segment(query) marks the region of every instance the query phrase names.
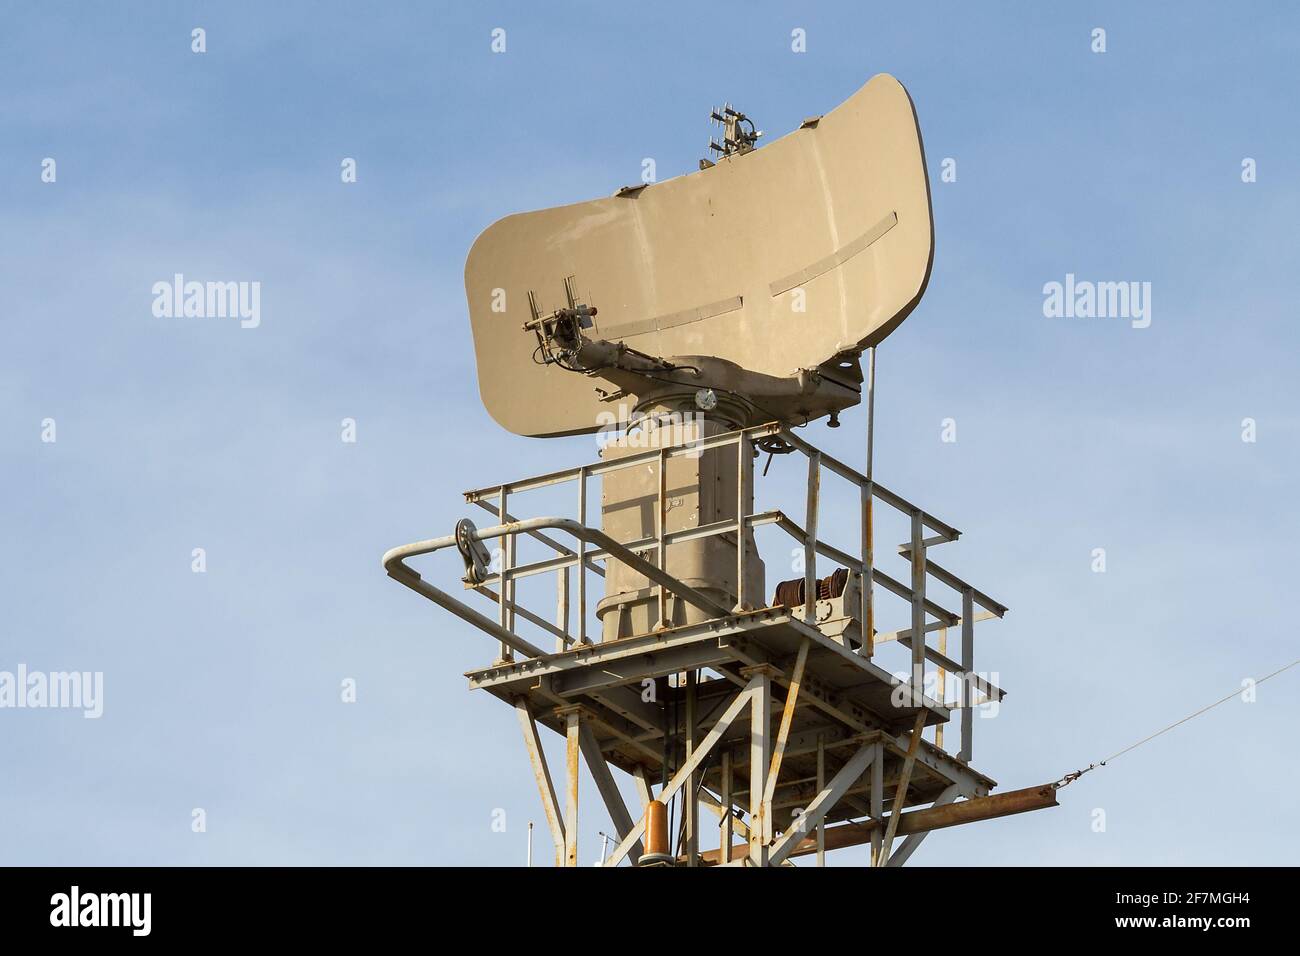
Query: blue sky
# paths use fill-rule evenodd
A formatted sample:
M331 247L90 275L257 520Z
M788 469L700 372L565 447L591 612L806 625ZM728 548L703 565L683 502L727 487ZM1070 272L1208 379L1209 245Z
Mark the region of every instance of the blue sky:
M461 280L465 253L479 230L506 213L605 195L639 178L643 157L654 157L660 179L691 171L709 138L708 108L729 98L774 138L838 104L878 71L897 75L916 100L932 176L937 253L926 299L879 353L876 477L964 531L943 561L1012 607L1005 621L980 627L980 669L996 670L1009 694L999 716L977 727L977 764L1007 789L1055 780L1298 656L1286 599L1297 528L1296 276L1298 15L1281 5L956 3L534 4L153 3L4 5L0 22L0 522L7 545L0 557L0 669L103 671L104 716L87 721L74 711L0 709L0 862L39 864L503 864L523 861L525 821L542 819L512 712L491 698L469 694L462 672L489 662L493 643L384 577L378 558L391 545L451 532L464 489L593 459L592 439L528 440L503 432L479 406ZM1294 671L1087 776L1062 794L1062 808L935 834L912 860L927 864L1278 864L1295 860L1300 838L1283 814L1300 782L1290 718L1300 676ZM153 317L151 285L174 275L262 283L261 325ZM1152 323L1043 317L1043 285L1065 278L1152 283ZM865 414L855 409L837 432L815 423L804 435L833 454L861 462ZM583 862L595 861L604 816L589 811L581 835ZM340 183L342 158L358 160L358 182ZM942 158L957 160L957 182L938 181ZM339 702L342 679L357 681L357 703ZM207 30L207 53L191 53L192 28ZM356 419L357 442L340 441L341 419ZM1107 30L1107 53L1090 51L1093 28ZM793 28L807 31L807 53L790 52ZM489 50L494 27L507 30L507 52ZM957 442L940 441L943 419L956 419ZM192 809L206 810L207 832L191 832ZM196 547L207 551L207 573L190 571ZM57 161L57 182L41 182L44 158ZM1245 157L1257 161L1258 181L1241 182ZM56 420L57 442L40 440L44 419Z

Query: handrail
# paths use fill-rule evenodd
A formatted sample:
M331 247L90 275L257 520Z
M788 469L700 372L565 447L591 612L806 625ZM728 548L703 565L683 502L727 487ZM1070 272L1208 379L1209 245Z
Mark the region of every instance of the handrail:
M546 529L564 531L589 544L594 544L655 583L713 617L727 617L730 612L704 595L648 562L602 531L587 527L574 520L560 517L539 517L476 530L468 537L478 541ZM531 657L543 656L544 652L451 596L424 582L418 572L405 563L407 559L456 546L455 534L433 539L428 539L390 549L383 557L382 564L389 576L495 636L505 644Z
M862 486L870 484L872 495L901 513L908 514L919 513L925 526L939 533L945 541L957 541L961 532L883 486L878 480L870 479L850 466L821 451L788 430L782 430L781 437L807 456L818 456L822 466L852 483Z
M385 569L390 577L426 597L463 620L498 638L502 644L531 658L543 656L545 652L454 597L424 581L418 573L397 559L397 567L390 567L386 562Z
M822 467L859 486L871 485L872 496L903 514L921 513L924 524L947 541L956 541L961 532L872 479L870 483L864 474L814 447L788 429L775 423L728 432L705 439L690 439L618 458L560 470L511 482L483 487L465 492L466 502L475 504L496 499L504 487L510 493L520 493L577 479L580 473L589 478L656 461L662 450L671 458L726 447L743 439L776 435L806 455L816 454L820 456Z
M529 532L530 536L551 548L561 555L570 556L576 556L576 552L567 548L547 535L535 531ZM496 509L485 500L476 498L472 503L495 515ZM588 561L586 565L587 569L600 576L604 577L604 570L598 566ZM506 522L519 520L507 511L505 517Z
M579 561L576 554L560 554L555 557L540 560L521 565L487 576L481 583L490 585L498 582L505 576L515 579L576 567ZM725 520L664 533L664 542L669 545L735 532L736 522L729 518ZM745 516L744 521L746 527L754 528L777 523L787 519L780 511L768 511ZM648 536L621 544L629 551L635 553L657 549L658 536ZM588 551L585 556L590 570L597 570L590 562L609 560L610 554L604 550Z
M574 480L585 470L585 477L599 477L612 472L656 461L662 449L670 458L696 454L730 445L744 435L755 436L782 434L784 430L777 424L771 423L725 433L702 439L685 439L675 444L661 446L610 460L602 460L587 465L568 468L508 483L504 486L510 491L517 493ZM472 503L497 497L502 485L493 485L465 492L466 501Z
M869 659L874 655L874 598L876 585L911 604L911 626L880 637L899 641L912 652L912 682L920 686L928 662L962 680L962 759L970 760L971 740L970 716L976 690L996 701L1004 692L974 673L974 623L988 616L1002 617L1007 608L928 558L930 548L958 539L960 532L862 473L809 444L779 424L771 423L697 439L687 438L610 459L465 492L465 500L493 514L500 523L470 533L473 540L505 539L501 568L465 585L496 603L496 621L425 581L406 560L456 546L455 534L395 547L384 554L383 565L389 576L499 640L502 661L513 660L513 651L535 659L549 654L515 633L515 616L556 638L556 653L575 643L587 645L587 570L604 577L610 560L618 560L657 587L658 628L668 623L666 597L670 593L713 618L729 618L752 602L746 591L745 529L774 524L802 545L805 594L815 594L816 560L822 556L862 576L862 644L858 653ZM666 465L670 460L736 447L738 473L735 517L671 531L666 528ZM658 511L652 534L624 543L587 524L587 480L648 464L658 471ZM808 459L807 498L804 519L799 523L780 510L744 512L752 506L752 456L759 438L778 437ZM737 605L728 609L664 570L670 545L729 533L737 535ZM861 555L851 554L817 538L823 467L859 488L863 515ZM910 518L911 538L897 550L912 565L910 583L875 568L871 508L876 500ZM578 520L553 516L518 520L506 507L518 494L576 481ZM558 575L555 625L516 602L515 585L520 579L553 572ZM962 596L961 613L950 611L927 594L927 579L951 587ZM552 554L521 564L515 561L515 543L524 534L552 550ZM577 569L577 634L570 633L569 574ZM960 660L946 655L947 627L961 627ZM578 540L573 549L542 531L560 531ZM927 647L926 634L940 630L940 648ZM808 600L803 614L813 617L816 603ZM976 606L989 613L976 616Z
M584 554L587 563L617 558L653 581L712 616L728 616L730 612L639 556L636 552L658 549L657 537L649 537L623 544L598 529L587 527L571 519L556 517L540 517L477 530L471 537L475 540L487 540L517 534L531 534L546 528L565 531L602 549ZM393 548L383 556L383 564L387 574L406 584L403 574L422 580L417 572L404 563L405 559L435 552L455 545L455 535L450 535ZM578 565L578 556L569 550L553 558L516 566L484 579L482 586L559 570ZM746 527L775 524L800 542L808 537L807 532L782 512L770 511L744 516ZM668 544L721 534L734 530L735 522L727 520L700 527L665 534L664 541ZM814 552L862 573L863 562L817 538L813 546ZM960 624L961 617L926 596L923 600L925 611L951 627ZM911 588L876 568L875 581L902 599L911 599ZM464 618L482 628L485 620L494 625L485 629L500 639L503 633L514 634L473 611L475 619ZM976 591L976 602L1005 613L1005 608ZM459 614L445 602L452 601L461 607L465 606L449 594L440 599L426 593L436 603ZM927 561L927 571L938 570L932 562ZM511 641L523 640L513 636Z

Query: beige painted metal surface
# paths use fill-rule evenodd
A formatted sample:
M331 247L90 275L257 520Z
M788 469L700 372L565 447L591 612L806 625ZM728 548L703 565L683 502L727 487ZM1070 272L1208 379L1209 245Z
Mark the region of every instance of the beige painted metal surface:
M664 531L670 533L737 519L737 456L732 448L718 448L666 461ZM657 501L659 462L609 473L602 478L602 531L624 544L656 536L659 523ZM664 566L673 576L728 609L738 602L736 538L725 534L667 544ZM604 597L596 607L605 641L649 632L658 625L657 590L645 576L621 563L609 562L606 567ZM636 433L610 441L601 452L602 460L615 460L650 448L703 440L722 434L726 429L712 420L662 425L647 421ZM751 529L745 529L747 593L757 605L765 603L765 571ZM710 615L681 601L670 600L664 624L681 625L708 620ZM753 511L752 492L744 505L747 514Z
M530 317L529 292L543 313L566 306L564 280L571 275L578 300L599 310L590 334L657 357L715 356L754 372L783 377L833 361L855 363L859 352L887 336L917 304L928 280L934 247L929 190L920 133L910 98L898 80L881 73L833 111L760 149L720 159L715 167L612 197L505 217L481 233L470 251L464 274L482 399L493 418L512 432L533 436L584 433L629 417L636 395L601 398L618 387L602 378L535 363L536 337L521 328Z

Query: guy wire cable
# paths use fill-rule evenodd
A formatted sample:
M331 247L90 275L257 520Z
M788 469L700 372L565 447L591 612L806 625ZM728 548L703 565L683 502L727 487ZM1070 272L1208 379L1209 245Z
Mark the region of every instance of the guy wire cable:
M1102 760L1090 764L1086 767L1068 774L1051 785L1057 789L1067 786L1086 773L1098 767L1106 766L1110 762L1146 743L1201 715L1241 694L1242 689L1238 688L1228 695L1145 737ZM1300 664L1300 659L1297 659L1255 681L1256 686Z

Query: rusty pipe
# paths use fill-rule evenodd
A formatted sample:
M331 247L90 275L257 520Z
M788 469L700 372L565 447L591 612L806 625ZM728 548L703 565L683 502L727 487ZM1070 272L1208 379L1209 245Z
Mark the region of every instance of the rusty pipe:
M896 835L908 835L1040 809L1058 806L1055 788L1049 784L908 812L899 816ZM882 826L882 820L870 820L857 824L844 824L826 828L824 832L826 850L855 846L869 841L873 833ZM817 852L816 839L809 838L800 842L788 856L799 856ZM720 856L720 850L710 850L701 855L705 864L718 864ZM746 845L733 846L733 856L746 851Z

